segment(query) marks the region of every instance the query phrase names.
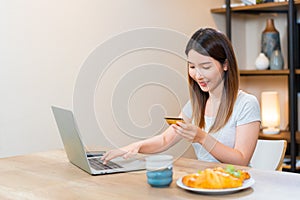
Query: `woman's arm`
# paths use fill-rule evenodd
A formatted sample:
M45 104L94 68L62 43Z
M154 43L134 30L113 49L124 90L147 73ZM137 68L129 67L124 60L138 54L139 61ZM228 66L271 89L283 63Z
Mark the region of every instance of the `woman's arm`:
M219 142L217 142L210 152L213 156L221 162L225 163L229 163L237 165L242 165L247 166L249 163L255 149L259 133L260 127L260 122L256 121L257 122L252 122L247 124L241 125L236 127L236 139L235 143L234 148L231 148Z
M260 121L256 121L247 124L241 125L236 127L236 139L234 148L229 147L219 142L214 138L207 133L203 131L198 127L192 124L188 124L178 123L178 125L171 125L176 131L180 135L185 138L199 143L210 153L218 160L223 163L228 163L238 165L248 165L254 151L258 137L260 125Z
M182 138L180 135L176 134L176 132L170 125L162 134L149 138L148 139L136 142L122 148L109 151L102 157L102 159L105 163L113 158L122 156L124 158L128 158L133 156L137 154L138 153L157 153L162 152L168 149L175 144L181 140ZM184 119L187 120L189 119Z
M182 138L177 136L179 135L175 133L174 129L173 129L170 127L168 127L165 132L161 134L145 140L144 141L140 141L141 145L139 151L139 153L157 153L162 152L168 149L175 144Z

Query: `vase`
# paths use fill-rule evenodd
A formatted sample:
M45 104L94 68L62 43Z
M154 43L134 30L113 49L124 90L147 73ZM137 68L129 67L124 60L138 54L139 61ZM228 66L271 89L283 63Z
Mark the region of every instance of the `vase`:
M270 60L272 54L274 50L279 49L277 50L281 50L280 41L280 37L279 33L276 29L274 25L274 20L272 19L267 19L266 26L265 30L262 32L261 45L261 52L263 52L267 57Z
M275 49L277 50L274 50L271 56L270 61L270 69L273 70L279 70L283 69L284 64L284 60L281 52L279 49Z
M257 69L260 70L264 70L268 69L269 65L269 60L265 55L264 53L260 53L256 59L255 64Z

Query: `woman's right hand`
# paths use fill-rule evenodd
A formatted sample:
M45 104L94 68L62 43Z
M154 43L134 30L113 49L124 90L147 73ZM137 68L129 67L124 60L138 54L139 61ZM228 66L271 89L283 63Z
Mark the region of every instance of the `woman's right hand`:
M118 149L114 149L107 152L103 155L101 159L103 162L103 164L105 164L112 159L118 157L124 157L122 158L126 159L130 158L134 156L139 152L141 145L138 141L137 143L133 143L129 145Z

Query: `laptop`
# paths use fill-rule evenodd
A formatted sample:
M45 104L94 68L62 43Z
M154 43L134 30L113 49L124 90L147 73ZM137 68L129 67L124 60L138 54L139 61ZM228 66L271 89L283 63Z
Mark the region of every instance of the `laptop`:
M101 162L101 157L105 151L88 152L82 142L78 127L72 111L57 107L52 106L52 111L54 115L65 150L68 158L71 163L83 170L92 175L97 175L115 173L122 172L126 172L140 170L145 170L145 163L144 159L131 158L131 159L116 158L111 160L105 165Z

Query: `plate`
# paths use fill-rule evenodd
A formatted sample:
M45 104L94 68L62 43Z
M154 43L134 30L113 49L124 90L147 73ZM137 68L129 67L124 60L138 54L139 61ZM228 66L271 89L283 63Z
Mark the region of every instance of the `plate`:
M236 192L250 187L255 183L255 180L252 178L250 178L244 181L242 186L236 188L218 189L210 189L196 188L192 188L187 186L182 183L182 177L178 179L176 183L178 184L176 185L183 189L198 193L207 194L227 194Z

